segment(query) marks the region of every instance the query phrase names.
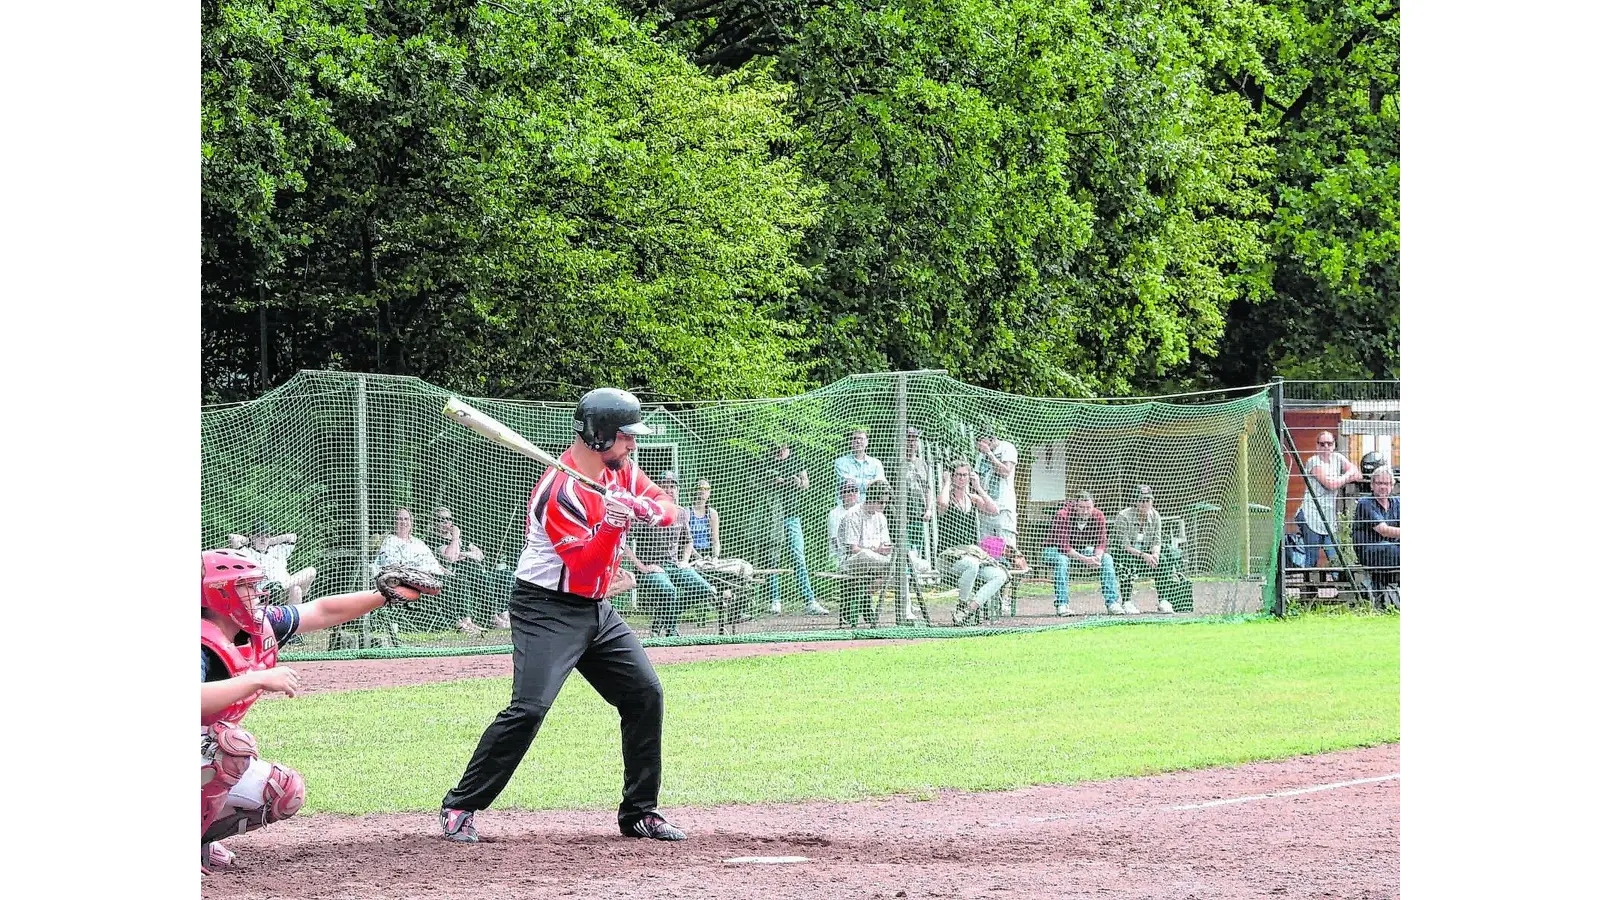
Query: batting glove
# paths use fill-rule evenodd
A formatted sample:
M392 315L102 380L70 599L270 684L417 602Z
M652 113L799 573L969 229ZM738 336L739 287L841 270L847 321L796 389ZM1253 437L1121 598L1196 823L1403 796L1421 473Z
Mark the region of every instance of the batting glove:
M613 503L624 507L632 520L646 523L650 525L660 525L666 518L666 513L659 503L649 498L638 497L622 491L613 491L607 495L606 502L609 516Z

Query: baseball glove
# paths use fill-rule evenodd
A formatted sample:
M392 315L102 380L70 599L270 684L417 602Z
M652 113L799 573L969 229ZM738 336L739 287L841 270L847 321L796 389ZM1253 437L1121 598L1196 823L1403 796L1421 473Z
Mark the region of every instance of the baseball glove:
M404 566L392 566L380 570L375 578L375 589L384 597L385 605L414 602L426 595L438 595L443 587L438 576L412 567Z

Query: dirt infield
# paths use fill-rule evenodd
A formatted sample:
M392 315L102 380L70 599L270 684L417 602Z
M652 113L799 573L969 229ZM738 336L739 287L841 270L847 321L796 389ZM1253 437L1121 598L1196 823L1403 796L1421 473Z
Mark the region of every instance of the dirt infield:
M692 834L683 845L640 841L619 836L607 811L533 812L492 810L479 814L480 845L456 845L439 838L436 818L427 814L292 819L228 842L239 855L232 869L204 880L204 898L400 898L625 897L956 898L960 897L1229 898L1370 898L1398 896L1399 883L1399 746L1394 745L1238 767L984 794L945 792L925 800L908 797L853 802L670 809L673 821ZM788 864L731 864L732 858L802 856L808 861Z
M512 656L507 653L487 656L296 662L287 664L300 673L306 694L421 684L481 677L509 677L512 673ZM647 653L655 665L707 660L883 646L911 642L903 640L824 640L811 642L733 644L648 648Z

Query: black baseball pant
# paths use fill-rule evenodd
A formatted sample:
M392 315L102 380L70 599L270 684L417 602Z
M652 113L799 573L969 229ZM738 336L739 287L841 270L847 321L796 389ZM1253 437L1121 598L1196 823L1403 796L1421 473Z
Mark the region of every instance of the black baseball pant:
M657 809L661 775L661 737L664 707L662 686L640 642L608 602L545 589L517 579L509 600L514 650L514 676L511 702L486 729L457 786L444 796L442 807L475 811L488 807L505 788L530 746L566 678L574 667L620 715L624 774L623 797L618 814L619 822Z

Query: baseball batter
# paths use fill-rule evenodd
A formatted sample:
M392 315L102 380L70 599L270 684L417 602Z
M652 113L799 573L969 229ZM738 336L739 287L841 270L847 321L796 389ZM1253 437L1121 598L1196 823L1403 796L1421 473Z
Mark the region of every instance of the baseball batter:
M377 573L375 591L337 595L291 606L260 606L265 573L252 558L231 549L202 552L201 661L201 738L202 874L229 864L234 856L219 839L243 833L296 814L304 801L304 778L292 768L259 759L254 737L239 725L254 702L267 692L296 695L300 679L292 668L275 666L279 645L293 634L340 625L390 602L414 602L426 594L438 595L441 586L433 576L406 568L388 568Z
M680 509L630 461L638 436L650 434L637 399L626 391L604 388L586 393L574 413L575 438L560 460L606 488L604 495L552 467L534 486L527 510L526 539L509 602L514 647L511 703L487 727L458 784L444 796L439 820L446 839L477 843L474 813L489 806L504 789L529 748L566 678L575 668L620 715L624 774L618 825L623 836L679 841L687 834L667 822L657 810L661 778L662 686L641 644L605 598L632 589L632 576L618 567L623 538L635 521L661 527L676 522Z

